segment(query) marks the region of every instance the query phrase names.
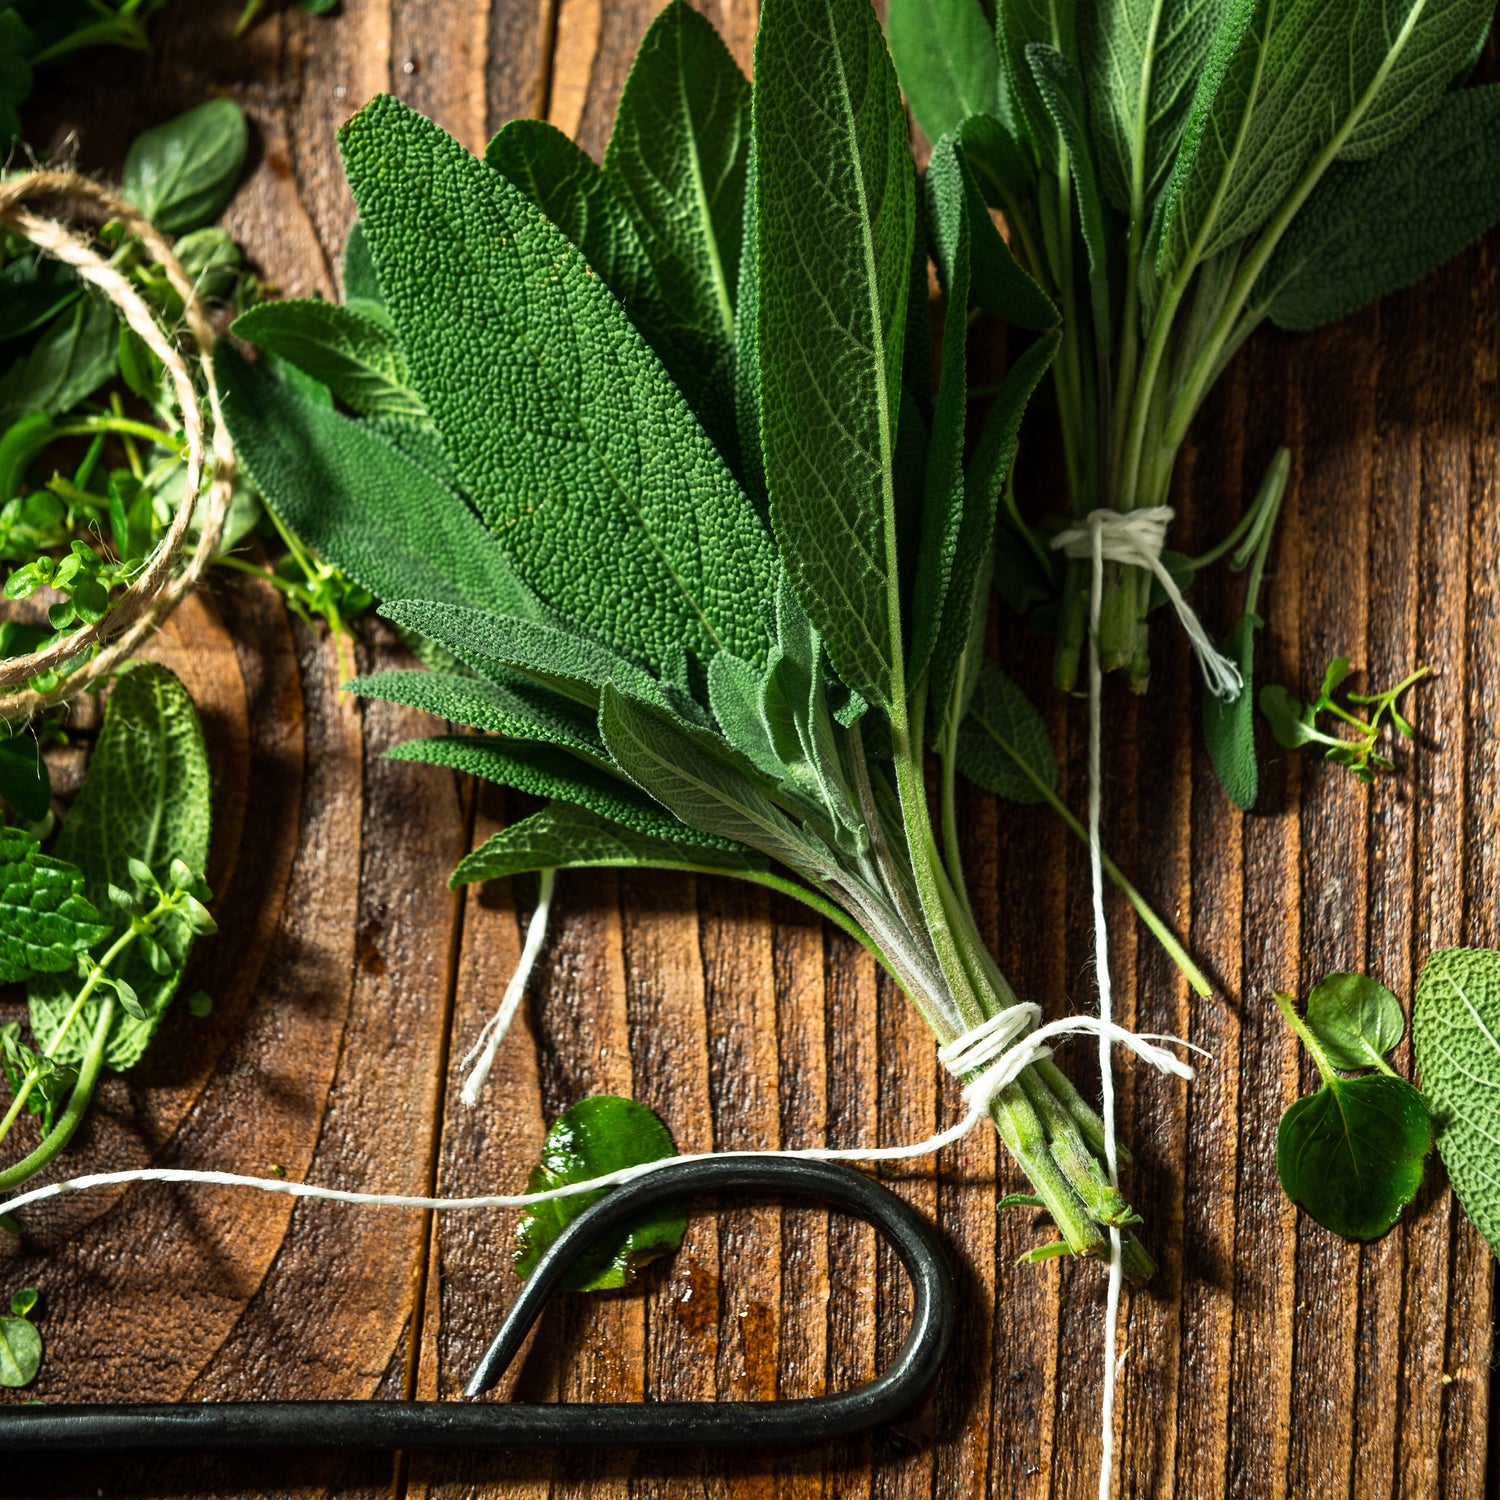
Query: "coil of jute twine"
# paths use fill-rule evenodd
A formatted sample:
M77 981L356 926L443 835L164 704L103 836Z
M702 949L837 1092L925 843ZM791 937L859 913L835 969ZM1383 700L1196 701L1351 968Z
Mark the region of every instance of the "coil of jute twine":
M0 661L0 721L25 721L42 710L73 697L108 675L154 631L196 584L217 553L233 491L235 455L222 419L212 369L214 330L193 281L160 232L140 212L102 184L70 170L32 170L0 180L0 222L47 255L67 265L118 309L128 326L146 343L168 374L182 425L186 466L183 495L172 523L139 573L101 619L28 654ZM190 362L127 277L96 251L89 239L56 218L39 215L26 207L42 199L76 204L98 219L120 221L160 265L183 304L183 320L195 347ZM36 674L58 669L92 651L47 692L26 685ZM199 517L197 539L190 551L187 545L195 516Z

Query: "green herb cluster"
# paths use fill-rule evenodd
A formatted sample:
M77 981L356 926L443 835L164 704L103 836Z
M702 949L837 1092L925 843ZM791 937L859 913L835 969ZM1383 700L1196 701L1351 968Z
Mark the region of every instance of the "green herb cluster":
M178 987L196 936L215 931L203 871L207 863L210 825L209 770L198 715L183 685L164 667L137 663L117 675L82 788L50 853L24 828L0 825L0 983L27 984L31 1041L16 1021L0 1027L0 1062L12 1099L0 1122L2 1140L25 1111L39 1118L41 1143L0 1173L0 1189L13 1189L36 1174L66 1145L83 1118L103 1066L122 1072L140 1061Z
M1074 517L1104 506L1124 511L1167 503L1177 451L1213 384L1247 336L1266 318L1286 329L1311 329L1440 266L1500 217L1500 88L1463 86L1491 28L1494 0L1393 0L1375 8L1356 0L975 0L889 0L890 44L914 115L939 152L954 150L986 203L1004 213L1014 253L991 244L998 277L1030 287L1003 312L1013 324L1062 332L1053 372ZM1040 537L1013 512L1000 543L1052 586L1059 683L1072 687L1085 637L1087 579L1080 563L1055 571ZM1102 660L1144 686L1148 671L1146 615L1154 603L1149 574L1111 565L1100 624ZM1222 548L1198 559L1166 558L1186 579ZM1237 645L1248 658L1251 627L1242 625ZM990 306L976 276L972 300Z
M1055 802L1055 766L1039 720L1014 685L983 660L997 503L1010 473L1022 411L1060 344L1053 331L1019 356L970 445L965 365L971 286L1005 312L1027 298L954 143L941 143L923 177L914 172L903 104L883 37L865 0L768 0L757 38L754 94L707 21L678 0L650 28L627 83L602 167L539 121L507 125L481 161L392 98L376 99L339 137L360 219L344 256L345 306L258 307L235 326L279 361L250 363L226 341L216 357L226 416L241 460L283 523L378 598L435 669L381 673L351 686L473 728L398 747L398 757L457 768L550 800L464 860L454 882L567 865L638 865L739 876L800 898L869 948L946 1041L1015 1001L978 933L960 867L955 782L960 767L1012 797ZM1101 1122L1050 1060L1036 1064L994 1104L995 1123L1074 1253L1108 1254L1107 1229L1136 1219L1103 1170ZM946 291L940 376L933 390L926 289L930 259ZM1127 1233L1127 1269L1143 1275L1150 1261ZM936 812L929 807L926 748L937 751Z

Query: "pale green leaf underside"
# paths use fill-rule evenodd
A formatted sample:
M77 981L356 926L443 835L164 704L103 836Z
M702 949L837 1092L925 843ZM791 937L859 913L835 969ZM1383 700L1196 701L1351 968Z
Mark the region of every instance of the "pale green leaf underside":
M1500 954L1490 950L1450 948L1434 953L1424 967L1418 983L1412 1018L1413 1044L1423 1090L1436 1126L1437 1144L1456 1193L1473 1224L1500 1255Z
M704 661L724 646L757 660L767 649L757 602L768 593L773 554L761 524L658 361L583 256L506 178L477 161L443 131L386 95L368 105L339 135L348 177L413 378L468 492L532 589L582 630L657 667L682 645Z
M958 764L964 775L986 790L1016 803L1035 804L1047 800L1046 793L1055 787L1058 771L1050 740L1040 715L1019 687L994 664L986 661L981 669L971 706L958 734Z

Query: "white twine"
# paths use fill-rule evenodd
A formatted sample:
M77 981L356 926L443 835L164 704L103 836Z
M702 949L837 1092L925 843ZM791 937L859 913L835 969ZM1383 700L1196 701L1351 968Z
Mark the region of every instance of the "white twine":
M531 974L545 941L556 877L556 868L545 868L541 870L538 901L528 926L526 937L517 967L503 995L500 1006L483 1027L475 1043L461 1061L460 1068L472 1068L461 1092L462 1103L472 1108L490 1072L499 1047L503 1041L518 1010Z
M1094 559L1095 579L1091 613L1091 632L1096 637L1099 629L1099 599L1101 562L1108 561L1149 570L1163 589L1187 635L1210 692L1227 702L1234 702L1244 690L1243 678L1237 666L1216 649L1190 605L1186 602L1161 557L1167 526L1175 512L1166 505L1123 512L1108 508L1095 509L1078 525L1064 530L1052 539L1051 546L1071 559Z

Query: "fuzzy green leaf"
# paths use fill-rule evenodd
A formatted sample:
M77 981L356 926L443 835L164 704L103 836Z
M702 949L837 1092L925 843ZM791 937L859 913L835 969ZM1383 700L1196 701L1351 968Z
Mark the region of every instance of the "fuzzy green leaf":
M212 222L227 204L239 180L248 145L248 127L242 110L231 100L215 98L135 137L125 157L122 184L123 195L163 232L176 235Z
M689 828L708 835L749 846L819 880L831 873L832 858L821 844L802 832L768 795L753 767L717 737L690 728L663 711L631 700L606 685L601 706L600 727L615 764Z
M528 1176L527 1192L535 1193L605 1175L626 1167L675 1155L677 1150L661 1120L650 1110L632 1100L609 1095L597 1095L582 1100L565 1111L551 1127L542 1145L541 1162ZM650 1208L582 1253L562 1281L562 1288L579 1293L627 1287L640 1266L679 1247L686 1230L686 1215L678 1205L664 1204ZM517 1227L518 1244L514 1264L518 1275L525 1278L565 1227L606 1193L607 1188L533 1206L524 1213Z
M362 225L356 219L347 236L341 263L341 281L345 305L369 318L389 325L389 316L385 309L383 297Z
M654 837L606 820L585 808L559 802L493 835L461 860L448 880L451 887L549 868L615 867L673 869L692 872L715 871L731 874L759 873L769 868L763 856L751 850L723 850L689 842Z
M1277 1171L1286 1194L1324 1227L1346 1237L1369 1241L1386 1234L1420 1187L1426 1155L1432 1144L1432 1125L1422 1095L1406 1080L1381 1073L1354 1079L1330 1078L1316 1094L1298 1099L1282 1116L1277 1135Z
M1150 204L1162 186L1180 141L1193 93L1229 0L1100 0L1080 13L1081 68L1088 85L1090 117L1102 188L1113 206L1128 213L1133 203Z
M593 715L575 702L534 684L514 678L508 685L435 671L392 670L357 678L345 684L345 690L364 697L411 706L453 722L501 736L555 745L589 755L604 756Z
M1412 1023L1415 1058L1436 1127L1438 1147L1455 1192L1472 1222L1496 1253L1500 1255L1500 1176L1496 1170L1496 1143L1500 1138L1500 953L1483 949L1450 948L1433 953L1420 974L1413 1009Z
M1281 328L1309 329L1340 318L1374 298L1404 287L1454 257L1500 217L1500 85L1461 90L1446 97L1415 133L1373 161L1333 167L1300 211L1263 272L1252 298Z
M1231 703L1211 693L1205 693L1203 702L1204 732L1213 765L1226 794L1235 805L1245 811L1253 805L1258 794L1258 761L1255 749L1253 663L1255 630L1263 623L1257 615L1242 616L1220 645L1221 652L1239 667L1244 689Z
M41 852L38 841L22 829L0 824L0 984L21 981L35 973L72 972L77 954L102 941L110 933L94 904L84 895L85 877L75 865Z
M686 827L635 786L602 767L544 745L478 735L432 737L405 743L384 752L389 759L444 766L534 795L575 804L638 833L673 842L703 842L708 848L735 848L736 840L698 833Z
M750 121L750 87L711 23L683 0L670 0L643 38L622 93L602 171L635 227L647 257L657 300L671 317L643 330L733 470L738 468L733 387L735 318Z
M969 220L973 300L987 312L1021 328L1042 331L1055 327L1061 320L1057 308L1033 277L1021 267L990 215L973 166L976 152L972 142L986 121L982 116L968 122L959 159L964 181Z
M1168 208L1159 270L1206 257L1258 230L1277 212L1315 158L1361 158L1392 146L1416 128L1437 103L1494 10L1489 0L1346 0L1234 0L1211 50L1167 194Z
M1319 1041L1331 1066L1348 1071L1380 1067L1385 1056L1399 1044L1405 1029L1405 1019L1400 1002L1388 988L1360 973L1331 973L1309 993L1305 1018L1307 1027Z
M768 646L757 604L769 591L773 553L759 521L658 362L583 256L506 178L475 160L453 139L388 95L375 100L339 132L346 168L376 266L415 384L467 489L531 589L579 629L658 668L682 646L704 663L724 647L758 660Z
M1014 802L1031 805L1043 802L1056 784L1059 771L1043 718L1013 680L988 660L981 666L973 699L958 736L958 766L965 776L986 790Z
M759 234L756 204L758 175L753 133L747 160L739 286L735 314L735 397L736 431L743 481L761 517L767 517L766 486L762 430L759 328Z
M56 841L55 854L81 869L89 898L105 910L111 885L131 889L130 861L143 861L161 880L175 859L199 873L208 865L211 814L210 771L201 727L194 704L180 681L163 666L146 663L131 665L116 678L83 786ZM125 952L110 971L138 995L143 1017L118 1016L109 1035L104 1062L119 1072L138 1062L178 987L194 938L185 923L173 921L159 928L154 941L171 962L158 974L138 944ZM59 978L35 979L28 988L32 1028L44 1048L59 1029L74 988ZM90 1000L53 1055L59 1062L79 1061L101 1000Z
M390 333L377 322L345 307L316 300L263 302L239 316L229 332L283 359L324 384L348 406L363 414L420 418L426 415L420 400L410 388L405 359Z
M394 601L380 611L386 618L437 643L479 674L508 683L514 670L523 672L569 698L596 710L603 684L611 682L631 696L667 705L659 684L639 667L592 641L545 624L445 604L420 601Z
M1070 60L1077 57L1078 0L996 0L996 36L1015 115L1018 138L1029 141L1039 163L1049 171L1055 170L1060 154L1056 128L1026 56L1027 47L1035 43L1053 48Z
M271 508L293 533L379 598L423 596L517 614L537 613L537 603L517 580L504 552L463 500L427 468L399 450L370 426L299 398L267 372L248 364L227 342L221 341L214 356L224 413L240 459Z
M767 0L757 40L755 110L759 255L759 335L763 437L772 522L783 559L839 676L871 702L888 707L902 687L895 463L915 202L913 171L900 93L878 24L866 0Z
M957 130L969 116L994 113L1000 104L1001 72L994 36L978 0L890 0L885 15L890 48L902 87L916 121L931 143Z

